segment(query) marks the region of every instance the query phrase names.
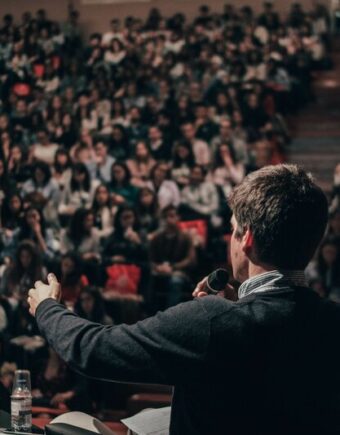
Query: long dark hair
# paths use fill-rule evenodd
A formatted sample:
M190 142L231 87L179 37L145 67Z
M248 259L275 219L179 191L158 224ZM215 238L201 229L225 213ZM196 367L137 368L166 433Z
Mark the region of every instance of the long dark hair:
M3 204L1 208L1 225L6 228L16 228L18 222L22 217L23 206L23 202L21 197L19 191L11 191L4 199L4 200ZM18 211L17 215L13 215L13 214L10 207L10 203L13 197L17 197L20 201L21 206L20 207Z
M50 180L51 178L51 170L49 165L45 162L41 161L37 161L33 166L32 171L32 179L34 184L36 184L35 174L36 170L40 170L44 175L44 180L43 185L46 186Z
M121 104L121 114L119 115L125 116L126 112L123 99L119 98L114 98L112 101L111 117L112 119L116 116L115 105L116 102Z
M62 276L61 270L60 272L60 276L61 284L63 286L76 286L79 282L80 279L83 273L83 266L81 260L77 254L78 253L72 252L67 252L69 253L64 254L61 259L61 263L64 259L69 259L73 262L74 266L74 268L72 272L68 275L66 277Z
M75 163L72 169L72 174L70 183L71 191L73 192L80 189L80 185L75 178L75 173L79 172L85 174L85 177L82 188L83 187L85 191L89 192L91 187L90 176L89 172L85 164L81 163Z
M189 167L193 167L195 163L195 159L191 144L187 141L180 141L175 143L175 145L173 149L173 168L180 167L182 163L186 163ZM184 162L178 155L177 152L179 147L183 147L185 148L190 152Z
M236 161L236 159L234 150L230 143L226 143L221 143L216 150L215 154L214 169L225 166L224 162L221 156L221 152L220 151L222 146L227 146L230 154L230 156L234 164Z
M94 213L99 212L97 211L101 208L100 207L96 198L98 190L103 187L108 190L108 200L106 206L110 208L111 210L112 205L112 201L111 196L109 192L109 190L106 184L102 183L96 188L95 192L92 205L92 209Z
M128 167L125 162L120 161L116 161L118 162L113 163L111 169L111 185L114 189L117 185L117 183L113 175L113 169L118 166L122 168L125 172L125 177L122 182L123 187L124 186L128 186L130 183L131 177L131 173Z
M98 323L102 323L106 314L103 299L97 287L92 286L88 286L81 290L81 291L74 306L74 312L81 317ZM91 314L89 317L84 311L82 307L81 299L84 294L90 295L94 299L93 309Z
M139 225L138 216L134 207L124 204L118 209L118 210L115 216L114 221L114 227L115 229L114 234L121 236L124 232L125 231L121 223L121 217L123 213L127 211L131 211L134 215L134 221L133 228L136 232L139 228Z
M9 268L8 281L8 285L9 289L12 288L18 284L22 278L24 274L28 275L32 284L36 281L42 278L42 259L38 249L36 245L33 241L29 240L23 240L19 245L16 251L13 263ZM22 266L20 258L21 254L25 250L30 253L32 260L30 265L27 270Z
M71 167L71 159L68 151L64 148L59 148L56 152L54 159L54 163L53 166L57 174L62 174L62 172ZM58 162L58 156L60 155L64 155L68 158L67 159L65 166L61 166Z
M87 216L89 215L93 215L93 212L90 210L82 208L78 208L72 216L70 222L68 230L68 235L71 240L74 244L79 244L87 234L84 231L84 222Z
M7 166L5 163L5 161L1 156L1 160L0 164L4 165L3 166L3 172L1 176L0 174L0 187L4 189L2 190L7 190L8 184L10 183L8 183Z
M317 267L322 280L325 280L328 270L328 266L325 261L323 255L323 248L328 245L332 246L337 250L337 255L332 266L331 272L332 274L331 278L337 286L340 286L340 251L339 246L336 240L330 237L324 240L321 245L318 251L317 263Z
M29 212L33 210L37 211L40 217L40 223L42 235L45 236L46 232L46 226L45 219L42 212L40 208L32 206L25 210L24 215L18 237L20 241L21 240L28 239L32 238L32 232L31 228L27 222L27 217Z
M156 216L159 210L158 201L156 193L151 189L147 187L144 187L140 189L138 193L136 207L137 215L140 215L145 213L149 213L154 216ZM141 203L141 199L144 192L148 192L153 195L153 200L149 207L147 208Z

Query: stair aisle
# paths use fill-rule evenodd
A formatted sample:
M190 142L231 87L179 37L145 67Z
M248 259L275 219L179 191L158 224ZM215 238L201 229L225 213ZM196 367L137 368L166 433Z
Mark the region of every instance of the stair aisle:
M314 83L315 101L311 103L298 113L292 124L293 134L293 140L290 146L288 157L289 163L296 163L302 166L307 170L312 172L318 183L327 193L331 191L333 179L333 174L336 163L340 162L340 51L338 44L334 44L335 48L332 55L334 67L331 71L324 71L319 73Z

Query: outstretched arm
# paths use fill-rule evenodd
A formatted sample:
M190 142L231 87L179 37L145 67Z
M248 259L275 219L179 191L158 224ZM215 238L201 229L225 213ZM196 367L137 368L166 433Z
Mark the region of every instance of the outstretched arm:
M195 379L199 380L202 372L210 335L210 323L203 305L197 300L179 305L134 325L104 326L81 319L58 303L51 296L38 303L36 318L41 331L51 345L63 359L77 369L92 376L121 381L174 384ZM29 293L29 301L32 305L35 294L43 284L39 283L36 290L31 289Z

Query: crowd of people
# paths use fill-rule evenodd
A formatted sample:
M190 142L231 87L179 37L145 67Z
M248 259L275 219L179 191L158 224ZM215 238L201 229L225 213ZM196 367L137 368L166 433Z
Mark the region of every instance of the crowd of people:
M335 166L334 175L334 181L330 199L329 216L329 224L327 232L324 239L321 244L315 258L309 265L306 270L306 275L309 285L322 296L340 303L340 162Z
M70 9L67 23L61 24L51 20L44 10L23 13L21 22L16 23L11 15L4 16L0 32L0 297L1 361L13 337L38 334L34 321L27 312L26 299L28 289L38 280L45 280L47 271L54 271L62 284L64 303L83 317L108 324L118 321L107 307L115 292L138 294L141 316L179 303L190 293L194 282L225 259L230 217L227 201L230 192L250 172L265 165L284 162L290 138L285 119L313 99L312 71L331 67L329 52L329 18L326 10L319 4L310 12L295 3L287 17L280 17L271 3L265 3L260 16L249 7L236 8L228 3L221 14L213 13L208 6L202 6L197 17L190 23L182 13L167 18L153 8L145 21L129 15L124 21L113 19L107 32L91 34L85 42L78 25L81 18L76 10ZM334 242L327 239L319 253L326 265L312 270L313 282L324 295L329 295L327 261ZM339 178L332 204L332 232L339 234ZM64 399L74 403L74 394L69 393ZM57 362L50 351L48 361ZM50 405L57 405L57 399L51 399Z

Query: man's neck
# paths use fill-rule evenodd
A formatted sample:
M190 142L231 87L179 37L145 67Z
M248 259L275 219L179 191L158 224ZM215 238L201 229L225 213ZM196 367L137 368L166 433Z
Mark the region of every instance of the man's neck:
M248 279L264 273L266 273L277 269L277 267L271 265L261 264L262 265L255 264L250 262L248 268L248 275L246 279Z

